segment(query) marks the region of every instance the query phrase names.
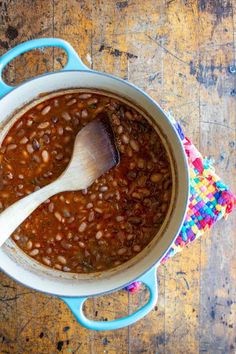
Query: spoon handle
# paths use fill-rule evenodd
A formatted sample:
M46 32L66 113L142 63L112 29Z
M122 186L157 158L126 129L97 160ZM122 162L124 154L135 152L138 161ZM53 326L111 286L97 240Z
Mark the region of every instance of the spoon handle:
M23 198L16 202L6 209L0 214L0 248L4 243L11 235L16 229L35 209L52 196L62 191L61 189L61 185L58 180L54 182L27 196Z

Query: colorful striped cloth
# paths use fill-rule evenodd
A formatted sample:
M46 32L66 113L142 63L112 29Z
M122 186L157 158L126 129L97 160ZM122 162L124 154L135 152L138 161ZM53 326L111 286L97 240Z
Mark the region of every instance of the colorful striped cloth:
M215 172L210 160L202 157L202 156L198 150L184 134L180 126L169 113L168 116L178 133L182 141L188 160L190 176L190 196L187 214L180 233L176 238L172 246L164 256L161 261L161 263L165 263L170 258L183 249L186 245L202 235L208 230L209 230L214 223L223 218L226 219L236 205L236 198L226 185L222 182L220 178ZM139 290L140 286L140 282L135 282L124 288L130 292L135 292Z

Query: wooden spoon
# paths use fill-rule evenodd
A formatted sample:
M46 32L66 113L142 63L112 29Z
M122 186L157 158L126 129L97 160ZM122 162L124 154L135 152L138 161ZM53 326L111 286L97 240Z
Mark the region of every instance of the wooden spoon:
M85 126L77 135L75 141L73 154L69 165L59 178L50 184L20 200L9 207L0 214L0 247L7 240L18 226L40 205L55 194L65 191L72 191L84 189L88 187L98 178L114 166L119 163L119 154L115 142L114 135L107 116L101 113L98 118Z

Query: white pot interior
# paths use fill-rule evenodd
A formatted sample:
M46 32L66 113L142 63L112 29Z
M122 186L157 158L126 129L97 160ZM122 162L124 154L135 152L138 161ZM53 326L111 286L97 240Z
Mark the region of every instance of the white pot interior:
M173 241L181 226L185 215L188 199L189 181L187 164L182 145L172 125L160 107L148 96L143 92L127 82L105 74L89 71L69 71L49 74L30 80L15 89L0 100L0 142L11 124L10 120L14 113L28 103L34 100L43 93L52 93L56 91L75 88L83 88L104 90L124 98L138 106L151 117L151 122L159 132L171 160L173 180L173 189L171 205L164 223L156 236L145 249L134 258L117 268L99 273L81 275L61 272L45 267L23 253L12 240L8 240L0 250L0 266L7 274L25 285L46 293L65 296L89 296L111 291L124 286L136 279L160 260Z

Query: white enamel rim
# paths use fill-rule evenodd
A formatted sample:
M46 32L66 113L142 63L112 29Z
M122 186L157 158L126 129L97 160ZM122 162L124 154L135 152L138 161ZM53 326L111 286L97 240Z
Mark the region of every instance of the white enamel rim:
M147 112L152 119L157 122L159 127L165 136L164 143L168 145L172 152L175 163L176 185L177 192L175 197L174 206L168 221L164 233L161 238L155 237L150 243L137 257L117 268L93 276L64 273L49 269L32 260L27 256L9 239L0 250L0 268L11 277L24 285L39 291L58 296L90 296L99 295L122 288L145 273L152 267L157 264L168 250L178 234L181 227L187 210L189 191L189 178L186 157L182 144L172 124L166 115L156 102L144 92L126 81L104 73L82 70L84 71L64 71L47 74L29 80L14 89L0 100L0 125L3 129L6 120L17 110L43 93L75 88L89 88L107 91L125 98L137 105Z

